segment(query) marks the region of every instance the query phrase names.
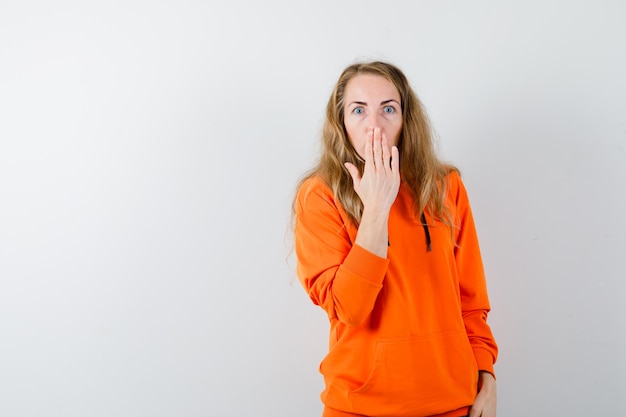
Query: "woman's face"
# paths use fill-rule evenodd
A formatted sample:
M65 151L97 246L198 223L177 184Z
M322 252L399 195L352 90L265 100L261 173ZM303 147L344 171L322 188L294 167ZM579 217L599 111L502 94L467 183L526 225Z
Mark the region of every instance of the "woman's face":
M350 141L360 157L364 159L364 147L369 129L379 128L383 136L385 136L390 147L398 144L403 122L400 96L398 91L392 83L382 76L367 74L360 74L351 79L347 84L344 93L344 124Z

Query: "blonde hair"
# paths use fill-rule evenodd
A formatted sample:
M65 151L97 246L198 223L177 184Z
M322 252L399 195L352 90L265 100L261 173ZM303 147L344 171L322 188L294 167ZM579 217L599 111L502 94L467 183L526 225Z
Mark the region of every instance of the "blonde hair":
M444 203L446 188L445 178L451 171L458 171L455 167L441 162L436 155L431 126L422 104L412 89L405 75L394 65L379 61L351 64L341 74L332 92L327 105L321 140L321 154L317 164L298 182L297 191L308 178L317 176L328 185L354 225L358 228L363 210L363 204L354 189L352 179L344 165L345 162L351 162L363 173L364 163L350 142L344 124L344 99L345 89L349 81L357 75L366 74L384 77L394 85L400 94L402 111L403 123L398 145L400 160L400 172L402 180L410 189L415 205L415 212L418 218L428 209L429 214L453 229L454 223Z

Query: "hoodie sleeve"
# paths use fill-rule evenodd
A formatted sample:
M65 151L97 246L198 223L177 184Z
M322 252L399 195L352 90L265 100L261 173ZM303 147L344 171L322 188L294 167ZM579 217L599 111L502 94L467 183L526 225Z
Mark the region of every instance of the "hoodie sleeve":
M498 348L487 320L490 309L485 275L475 226L467 192L458 174L454 173L450 176L449 187L449 194L456 204L456 220L459 226L456 233L457 246L455 250L455 257L459 279L460 292L463 318L467 334L469 338L479 370L487 371L495 375L494 368L498 352Z
M389 261L376 255L353 243L356 230L349 222L345 213L334 200L331 190L318 179L312 178L304 183L298 192L295 210L295 246L298 278L314 304L321 306L326 312L331 320L336 319L350 326L357 326L363 323L370 314L380 291Z

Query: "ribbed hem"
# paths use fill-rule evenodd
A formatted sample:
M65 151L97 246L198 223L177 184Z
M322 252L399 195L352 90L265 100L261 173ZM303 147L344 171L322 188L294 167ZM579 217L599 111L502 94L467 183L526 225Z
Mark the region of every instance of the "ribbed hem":
M322 417L368 417L368 416L341 411L325 406L324 408ZM432 416L424 416L427 417L463 417L469 415L469 407L464 407L457 410L452 411Z

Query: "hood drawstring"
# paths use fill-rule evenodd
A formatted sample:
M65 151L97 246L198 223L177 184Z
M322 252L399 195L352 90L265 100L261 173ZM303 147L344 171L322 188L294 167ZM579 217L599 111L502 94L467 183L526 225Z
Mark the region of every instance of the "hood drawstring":
M424 213L422 213L421 218L422 225L424 229L426 239L427 249L428 252L432 252L432 249L431 238L427 222ZM391 246L389 238L388 239L388 246Z
M430 235L428 226L425 215L426 214L422 213L421 218L422 224L425 232L427 248L427 251L430 252L432 251L431 237Z

